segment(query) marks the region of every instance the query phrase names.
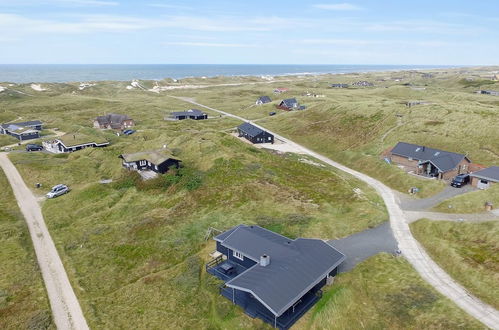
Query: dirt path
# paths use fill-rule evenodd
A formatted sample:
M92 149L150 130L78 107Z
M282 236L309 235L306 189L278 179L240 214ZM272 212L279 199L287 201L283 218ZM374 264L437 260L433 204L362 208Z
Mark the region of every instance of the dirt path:
M89 329L78 301L70 283L58 253L46 226L39 206L35 197L28 188L17 170L5 153L0 153L0 166L5 173L12 188L18 204L28 226L36 255L46 288L51 307L54 322L58 329L71 329L84 330Z
M468 214L457 214L436 212L418 211L404 211L405 216L408 223L411 223L420 219L425 218L431 220L438 221L475 222L498 221L499 217L492 212L488 213Z
M458 305L465 311L480 321L488 327L492 329L499 329L499 312L492 307L475 297L453 279L441 268L433 261L420 244L413 236L404 213L397 202L398 198L392 189L388 187L379 181L357 171L351 169L277 134L263 127L253 123L254 125L271 133L278 139L290 145L291 149L297 150L301 153L307 154L325 163L341 170L365 182L375 189L382 197L387 208L390 218L390 225L396 240L403 255L411 264L425 281L432 285L435 289ZM252 122L241 117L197 103L192 98L174 97L176 98L207 109L247 122Z

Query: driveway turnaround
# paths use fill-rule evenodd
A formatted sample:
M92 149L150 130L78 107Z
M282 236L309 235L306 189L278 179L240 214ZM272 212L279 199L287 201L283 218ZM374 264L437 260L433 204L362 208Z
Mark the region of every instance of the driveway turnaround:
M339 272L346 272L354 268L359 263L370 257L379 253L384 252L392 254L396 254L398 247L397 241L395 239L391 230L389 221L377 226L377 227L365 230L341 239L327 241L341 252L346 255L347 259L338 267Z
M87 330L88 326L78 301L69 281L62 263L54 244L45 224L41 210L34 195L28 188L17 170L8 158L6 153L0 153L0 165L8 179L13 191L21 211L27 223L39 265L46 288L51 307L53 319L56 326L59 330L73 329L78 330Z
M433 196L427 198L421 199L413 198L406 195L398 193L400 198L400 205L403 210L414 211L424 210L429 209L437 205L446 200L456 196L478 190L469 184L461 188L455 188L451 186L447 186L443 191Z
M273 134L275 138L289 144L292 149L296 150L300 153L307 154L329 165L339 169L363 181L375 189L383 199L387 208L390 218L390 225L395 238L403 255L419 274L426 281L442 294L451 300L468 313L490 328L499 330L499 312L492 307L475 297L454 280L441 268L434 262L419 243L413 236L404 213L397 202L398 198L394 191L379 181L359 172L349 168L298 144L263 127L252 122L253 125L269 132ZM247 119L197 103L192 98L178 97L170 96L222 114L242 121L249 122Z

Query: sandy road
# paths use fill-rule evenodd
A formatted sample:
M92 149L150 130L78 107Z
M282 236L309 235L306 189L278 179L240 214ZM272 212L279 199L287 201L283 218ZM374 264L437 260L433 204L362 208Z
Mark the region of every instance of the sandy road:
M291 150L298 153L307 154L325 163L341 170L365 182L375 189L383 199L387 208L390 218L390 225L396 240L403 255L416 270L420 276L442 294L451 300L466 312L474 317L491 329L499 329L499 312L491 306L483 302L475 297L459 284L455 281L439 266L434 262L419 243L413 236L410 230L405 214L399 206L400 202L393 190L379 181L359 172L349 168L317 153L252 122L252 124L273 134L277 138L288 144ZM197 103L191 98L170 96L184 101L222 114L243 121L248 121L247 119Z
M69 281L63 265L50 235L45 224L41 210L34 195L28 188L17 170L8 158L6 153L0 153L0 166L3 170L12 188L18 204L28 226L31 237L38 262L46 288L51 307L54 322L58 329L62 330L71 329L84 330L89 329L78 301Z

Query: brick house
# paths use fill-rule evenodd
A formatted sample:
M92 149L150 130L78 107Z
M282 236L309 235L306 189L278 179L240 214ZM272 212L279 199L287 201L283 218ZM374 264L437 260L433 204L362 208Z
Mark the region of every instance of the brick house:
M450 180L459 174L469 172L470 159L465 155L422 146L403 142L399 142L387 155L390 162L401 166L405 171L428 177L435 177L439 179Z
M106 115L97 117L94 121L94 127L102 129L114 129L123 130L131 127L135 125L134 120L126 115L116 114L110 114Z
M490 184L499 183L499 166L491 166L493 167L486 168L479 171L474 172L470 174L471 179L471 183L473 187L481 189L487 189L492 185Z

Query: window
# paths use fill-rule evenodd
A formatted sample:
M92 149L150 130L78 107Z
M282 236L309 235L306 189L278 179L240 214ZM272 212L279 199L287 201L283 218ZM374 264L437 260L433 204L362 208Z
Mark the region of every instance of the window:
M142 166L145 166L147 162L145 160L141 160L139 164Z
M238 259L243 260L244 260L244 257L242 253L235 251L233 251L233 256Z

